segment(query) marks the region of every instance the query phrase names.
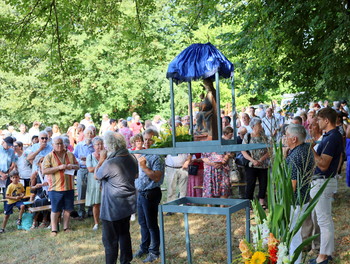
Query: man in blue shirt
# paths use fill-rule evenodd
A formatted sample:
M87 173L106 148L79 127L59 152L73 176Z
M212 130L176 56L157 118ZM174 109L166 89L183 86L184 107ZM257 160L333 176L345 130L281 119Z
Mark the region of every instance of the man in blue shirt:
M84 140L78 143L74 150L74 154L76 158L79 163L79 169L77 173L77 189L78 195L77 200L81 200L85 199L86 195L87 184L88 170L86 166L86 157L95 151L93 147L92 140L95 136L94 131L90 128L86 128L84 131ZM84 218L86 213L84 203L79 206L78 214L81 219ZM89 212L91 209L89 207ZM92 215L91 212L88 213Z
M314 159L310 144L305 143L306 133L304 126L296 124L291 124L287 126L286 135L286 143L290 151L286 159L287 164L291 170L291 178L295 199L295 204L292 205L291 216L291 230L295 227L297 221L300 215L304 213L308 205L309 199L309 184L314 171ZM297 233L292 238L289 249L290 255L293 255L297 247L303 242L302 239L301 229L299 229ZM295 263L301 263L301 253Z
M138 191L137 209L138 211L138 219L141 229L141 243L140 248L134 256L136 258L140 258L147 254L149 255L142 262L152 262L159 258L160 235L158 223L158 206L161 200L162 195L160 187L164 179L164 163L159 155L146 154L138 158L139 166L139 176L135 181L135 186ZM154 142L152 138L153 136L157 136L157 132L151 129L147 129L143 134L144 148L149 149Z
M13 143L14 141L12 137L6 137L3 141L0 147L0 188L2 188L3 197L5 200L6 189L7 187L10 183L10 177L8 177L10 171L14 168L15 164L15 154L13 148L12 150Z
M334 109L328 108L322 108L317 114L318 123L321 130L326 132L323 136L322 140L317 149L317 152L313 150L316 166L315 174L311 183L310 197L313 198L326 180L331 178L327 186L321 196L315 208L317 219L320 229L320 252L317 258L310 261L313 264L319 263L326 264L331 260L331 256L334 251L334 225L332 217L332 197L337 188L337 180L335 177L340 161L341 154L343 150L343 139L336 126L337 113Z
M28 161L32 164L33 164L32 168L32 172L37 171L37 164L33 163L34 159L38 156L42 156L43 157L50 153L53 150L52 145L48 144L49 137L48 136L47 132L43 131L42 130L39 134L39 143L34 144L34 145L26 150L27 158Z

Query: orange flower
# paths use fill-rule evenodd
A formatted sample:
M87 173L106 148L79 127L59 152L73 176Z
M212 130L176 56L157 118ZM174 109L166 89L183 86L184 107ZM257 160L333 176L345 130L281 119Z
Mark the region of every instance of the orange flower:
M242 258L245 260L249 260L252 256L252 252L251 251L247 251L247 252L242 253Z
M270 233L268 240L268 247L273 246L275 246L279 244L279 240L278 240L274 237L273 233Z
M250 250L248 245L246 241L245 240L241 240L239 246L240 251L243 253L244 253Z

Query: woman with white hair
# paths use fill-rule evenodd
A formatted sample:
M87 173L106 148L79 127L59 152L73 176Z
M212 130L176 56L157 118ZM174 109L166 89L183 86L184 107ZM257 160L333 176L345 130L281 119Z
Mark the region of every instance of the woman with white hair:
M94 178L94 172L97 165L100 159L100 154L103 149L104 151L104 145L102 137L95 137L92 141L93 147L95 151L91 154L86 157L86 165L89 172L87 178L87 186L85 202L86 207L92 206L93 215L94 221L94 225L93 229L95 232L98 228L100 211L101 198L101 194L100 185L99 181Z
M116 263L118 256L118 245L120 248L120 264L130 263L133 258L130 233L130 217L136 210L136 191L134 182L138 174L138 164L136 158L131 155L126 148L126 143L124 137L118 133L110 131L106 131L104 135L104 142L108 153L104 150L100 150L100 158L95 170L95 177L102 182L102 196L100 217L103 225L102 238L105 250L106 263Z
M256 184L256 180L259 179L259 189L258 196L260 204L266 209L265 200L267 185L267 177L269 162L269 153L267 148L259 149L247 151L242 151L243 157L249 161L248 165L245 167L246 171L246 199L253 200L254 196L254 192ZM247 144L268 143L268 140L264 132L261 119L253 116L249 124L252 129L252 133L247 133L244 137L242 144Z

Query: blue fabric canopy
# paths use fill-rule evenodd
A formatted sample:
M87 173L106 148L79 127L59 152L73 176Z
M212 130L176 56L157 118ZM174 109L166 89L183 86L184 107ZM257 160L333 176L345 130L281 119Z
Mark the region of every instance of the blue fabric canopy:
M168 78L173 78L174 82L178 84L182 82L188 81L197 80L204 78L214 77L215 73L218 72L221 77L225 78L229 78L233 75L234 67L232 63L214 46L209 42L205 44L193 44L184 50L169 64L168 69L166 76Z

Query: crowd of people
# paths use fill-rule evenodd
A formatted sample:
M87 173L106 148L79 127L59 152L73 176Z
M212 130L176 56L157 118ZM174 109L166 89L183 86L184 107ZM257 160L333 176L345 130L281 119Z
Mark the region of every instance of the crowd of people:
M41 206L51 204L51 214L43 212L40 218L38 212L34 217L32 229L50 226L52 237L59 233L59 217L63 214L63 232L70 232L69 220L74 209L75 187L77 194L77 200L85 200L85 204L78 205L78 218L83 219L87 216L93 216L94 220L93 230L98 230L102 221L102 238L105 249L106 263L116 263L119 246L121 263L130 263L133 257L138 258L145 257L144 262L152 262L160 257L159 249L160 243L158 220L158 207L162 197L161 187L165 177L167 190L167 201L186 196L216 198L227 198L232 196L232 183L239 183L237 198L254 199L257 179L259 183L257 198L264 209L268 207L266 196L268 173L272 156L270 148L266 148L234 153L198 153L160 156L148 154L132 154L132 151L150 148L165 126L171 127L171 122L163 120L158 114L153 119L142 122L140 116L136 113L125 119L113 119L104 114L98 132L91 116L88 112L80 122L76 122L62 135L57 124L40 131L40 122L35 121L27 133L26 124L21 124L17 133L12 125L1 131L0 164L0 184L5 202L5 216L0 233L5 232L6 224L15 206L19 208L20 212L17 222L19 226L24 209L23 199L26 188L30 188L33 206ZM304 211L310 197L314 197L317 191L325 180L332 178L320 200L310 221L294 236L292 245L298 245L318 227L321 233L319 244L313 247L320 253L311 263L328 263L334 250L334 229L331 214L332 195L336 192L337 178L341 171L343 163L350 154L350 143L346 154L345 149L346 138L350 140L349 111L346 101L337 102L331 107L322 102L312 102L308 109L300 109L295 113L287 112L277 106L263 107L265 106L243 108L235 117L221 113L222 138L226 140L236 139L238 144L272 143L282 140L287 163L292 169L291 179L296 198L296 210ZM130 232L130 220L134 218L136 211L141 232L141 244L137 252L132 255ZM190 116L175 116L175 126L190 126ZM193 131L198 131L194 114ZM350 174L347 182L350 188ZM291 253L297 248L292 246Z

